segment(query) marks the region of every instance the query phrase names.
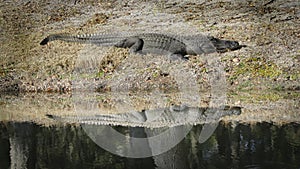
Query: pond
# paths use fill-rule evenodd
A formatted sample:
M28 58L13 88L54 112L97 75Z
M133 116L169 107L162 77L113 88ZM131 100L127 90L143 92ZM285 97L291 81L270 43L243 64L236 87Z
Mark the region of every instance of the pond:
M81 126L71 125L66 125L46 127L27 122L2 122L0 126L0 142L1 146L0 153L0 164L1 168L74 168L143 168L212 168L270 168L274 169L293 168L300 168L300 125L295 123L280 125L275 125L268 123L258 123L254 125L244 124L226 124L221 121L217 128L210 138L205 142L201 144L196 140L204 125L198 125L194 126L183 140L173 148L166 152L152 157L142 158L131 158L121 157L111 153L103 149L99 146L89 137ZM123 127L113 127L120 132L125 134L135 130L139 130L143 131L143 128Z
M291 100L269 101L259 107L261 101L257 104L245 102L241 102L239 106L230 102L232 96L228 96L228 106L213 108L205 104L206 96L203 92L200 98L205 101L197 105L191 102L191 97L196 98L190 93L186 94L178 93L130 93L88 93L73 94L48 93L34 93L2 94L0 102L0 168L116 168L178 168L182 169L205 168L276 168L280 169L287 168L300 168L300 135L299 112L296 104L297 100Z

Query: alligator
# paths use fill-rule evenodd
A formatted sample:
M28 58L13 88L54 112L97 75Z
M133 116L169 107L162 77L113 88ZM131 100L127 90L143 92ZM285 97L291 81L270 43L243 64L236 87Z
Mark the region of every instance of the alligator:
M236 41L227 40L223 40L216 38L212 36L207 36L200 34L195 35L191 36L179 36L156 33L138 33L136 34L92 34L80 35L58 34L53 34L48 36L40 42L40 45L45 45L54 40L59 40L69 42L89 43L104 46L113 46L119 48L129 48L130 53L147 54L168 54L171 59L188 59L187 55L195 55L211 53L216 52L222 53L228 51L236 50L246 46L245 45L241 45Z
M192 125L198 124L202 124L219 121L221 117L229 115L237 115L241 114L241 107L232 107L226 106L222 109L202 107L191 107L183 105L174 105L169 107L150 110L134 111L126 113L112 114L81 115L75 116L59 116L48 114L46 115L47 117L61 122L70 123L84 124L93 125L111 125L115 126L136 127L157 128L168 127L172 127L191 124Z

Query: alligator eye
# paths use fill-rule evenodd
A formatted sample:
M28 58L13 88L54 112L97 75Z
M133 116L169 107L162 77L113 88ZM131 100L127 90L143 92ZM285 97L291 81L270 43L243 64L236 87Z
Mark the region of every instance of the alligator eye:
M234 41L231 43L231 47L235 47L239 46L239 43L236 41Z

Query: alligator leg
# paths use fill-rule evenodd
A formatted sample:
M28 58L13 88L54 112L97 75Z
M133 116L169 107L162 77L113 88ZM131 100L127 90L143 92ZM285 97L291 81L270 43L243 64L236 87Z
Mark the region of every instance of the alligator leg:
M121 41L116 44L115 43L115 47L124 48L128 48L130 49L130 53L140 53L142 50L144 43L145 42L141 39L136 37L132 37L132 38L125 39Z
M169 57L169 59L173 61L178 60L188 60L188 58L183 56L182 54L170 54Z
M133 39L129 39L129 40L134 42L135 43L131 46L129 51L132 53L137 53L141 52L144 44L144 41L142 39L136 38L131 38Z

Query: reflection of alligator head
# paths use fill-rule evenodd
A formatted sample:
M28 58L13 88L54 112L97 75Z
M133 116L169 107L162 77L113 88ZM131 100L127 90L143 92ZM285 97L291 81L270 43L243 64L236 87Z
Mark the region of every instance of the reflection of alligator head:
M138 112L136 111L127 113L113 114L102 114L83 116L69 116L61 117L53 115L46 115L50 118L64 122L78 123L83 124L106 125L115 125L135 127L148 127L152 128L165 127L170 127L188 124L202 124L212 122L219 121L221 117L228 115L238 115L242 112L240 107L231 107L227 106L223 109L210 108L198 107L190 107L182 105L178 106L174 105L174 106L152 110L145 110Z

